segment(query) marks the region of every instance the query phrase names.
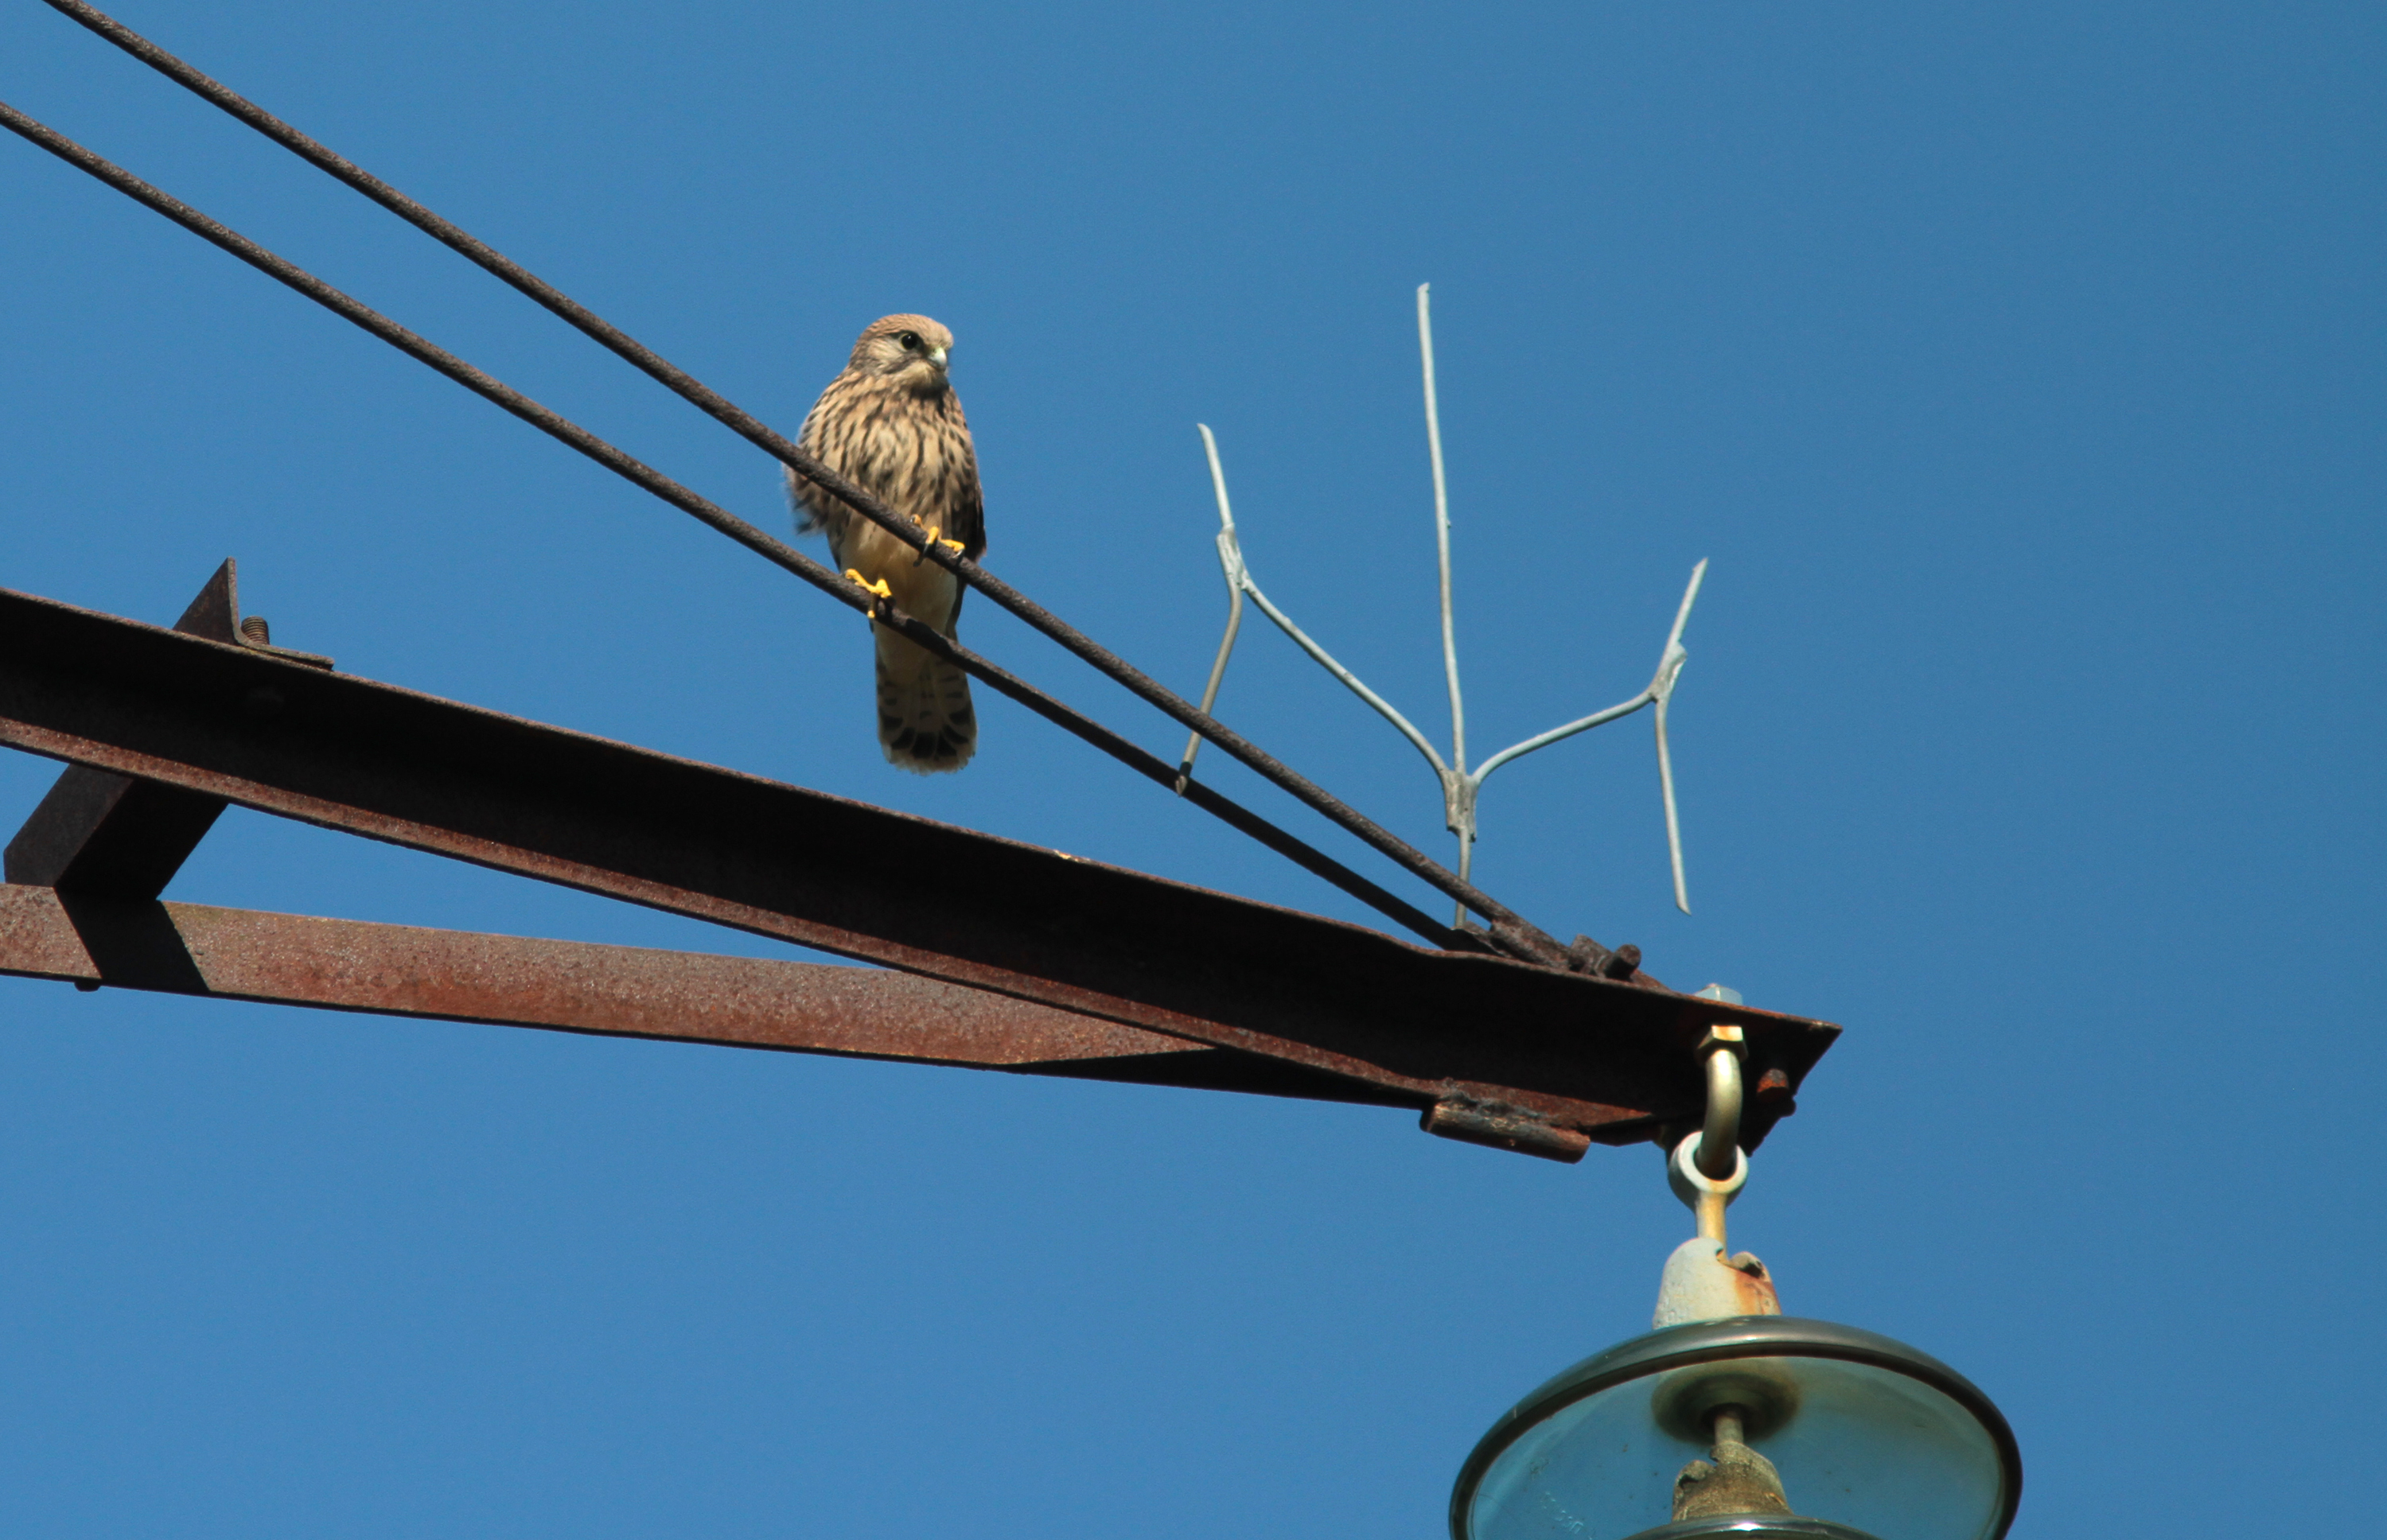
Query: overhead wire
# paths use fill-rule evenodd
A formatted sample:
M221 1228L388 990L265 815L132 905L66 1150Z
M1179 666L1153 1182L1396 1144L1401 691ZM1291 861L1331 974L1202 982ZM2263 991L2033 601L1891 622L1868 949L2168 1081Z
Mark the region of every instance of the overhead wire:
M979 564L942 547L871 495L723 396L459 226L82 0L43 0L51 7L402 219L497 277L780 461L811 480L1038 631L1399 865L1490 922L1490 935L1502 950L1545 963L1564 963L1565 949L1517 914L1134 667ZM666 495L668 500L722 533L778 562L713 517ZM426 357L369 324L366 329L427 362ZM290 286L327 304L303 284ZM1172 770L1167 782L1174 790L1181 776Z
M1 101L0 125L151 208L649 492L681 510L826 593L963 668L1006 696L1163 786L1175 787L1176 768L990 661L954 643L928 624L880 600L825 565L708 500L532 398L382 315L307 271ZM1207 788L1195 788L1189 801L1437 945L1471 951L1471 938L1455 931L1267 820Z

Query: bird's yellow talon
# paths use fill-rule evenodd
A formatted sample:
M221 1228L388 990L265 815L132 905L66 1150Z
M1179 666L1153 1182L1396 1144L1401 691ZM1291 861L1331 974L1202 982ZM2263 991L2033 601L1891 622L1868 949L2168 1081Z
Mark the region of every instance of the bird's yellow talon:
M883 579L874 583L865 578L856 569L849 568L842 574L869 593L883 600L891 600L891 590L889 584Z
M924 561L931 547L941 545L946 547L956 555L962 554L966 549L965 543L941 536L941 525L927 525L923 546L916 555L915 566Z

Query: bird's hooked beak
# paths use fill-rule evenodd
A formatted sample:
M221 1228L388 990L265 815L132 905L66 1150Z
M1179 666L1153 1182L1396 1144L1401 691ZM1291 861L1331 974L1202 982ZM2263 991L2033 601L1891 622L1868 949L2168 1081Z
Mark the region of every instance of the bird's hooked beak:
M948 349L941 347L932 348L925 355L941 374L948 371Z

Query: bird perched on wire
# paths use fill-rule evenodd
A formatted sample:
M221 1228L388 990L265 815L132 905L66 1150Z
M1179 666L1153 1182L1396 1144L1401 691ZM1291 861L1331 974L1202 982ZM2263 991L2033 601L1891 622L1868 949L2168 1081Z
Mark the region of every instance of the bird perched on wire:
M946 327L924 315L900 314L881 318L862 331L844 371L829 383L803 423L799 447L877 498L932 541L975 560L986 549L980 487L971 436L947 372L953 336ZM960 669L874 621L878 732L889 763L920 775L958 770L975 754L977 729L966 677ZM801 532L826 532L834 562L848 578L952 637L966 589L957 578L790 467L786 481Z

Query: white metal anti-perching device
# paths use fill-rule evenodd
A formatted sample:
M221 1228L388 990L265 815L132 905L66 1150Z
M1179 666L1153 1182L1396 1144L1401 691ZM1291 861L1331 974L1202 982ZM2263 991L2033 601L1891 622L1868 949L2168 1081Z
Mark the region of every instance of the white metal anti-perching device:
M1491 756L1471 772L1467 769L1464 706L1458 664L1453 612L1448 506L1439 426L1428 285L1420 285L1417 297L1426 421L1433 485L1443 653L1452 716L1452 749L1448 761L1407 717L1326 651L1265 595L1254 578L1241 549L1216 438L1208 426L1199 423L1221 522L1216 541L1231 600L1227 625L1201 701L1202 712L1211 713L1237 638L1246 595L1297 646L1395 726L1426 758L1441 786L1447 827L1459 840L1457 873L1466 881L1478 832L1477 803L1482 785L1493 771L1528 753L1654 705L1656 745L1675 903L1684 914L1690 913L1667 726L1670 701L1687 655L1681 639L1709 564L1704 558L1694 568L1649 685L1625 701L1531 737ZM1176 785L1181 795L1188 783L1201 738L1190 734Z

